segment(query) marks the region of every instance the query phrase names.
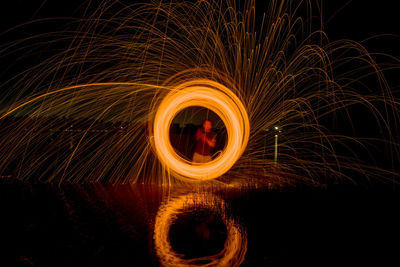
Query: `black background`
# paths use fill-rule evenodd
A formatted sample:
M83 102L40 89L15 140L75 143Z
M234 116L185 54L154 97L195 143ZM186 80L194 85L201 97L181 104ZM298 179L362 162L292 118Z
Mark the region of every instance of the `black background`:
M326 1L322 1L323 15L323 19L325 22L325 30L332 40L343 38L349 38L357 41L361 41L372 36L382 34L400 34L399 27L399 12L395 1L385 0L378 1L348 0L330 0ZM79 15L79 10L83 11L84 1L78 0L61 1L59 0L16 0L12 1L1 1L0 8L1 32L9 29L16 25L35 19L57 17L73 17ZM398 50L394 44L390 43L382 43L380 48L391 54L398 54ZM269 1L259 0L256 1L257 11L261 11L267 6ZM49 23L43 27L43 32L53 29L57 29L60 25L56 23ZM125 0L126 3L133 3L139 1L129 1ZM101 1L92 1L94 3Z

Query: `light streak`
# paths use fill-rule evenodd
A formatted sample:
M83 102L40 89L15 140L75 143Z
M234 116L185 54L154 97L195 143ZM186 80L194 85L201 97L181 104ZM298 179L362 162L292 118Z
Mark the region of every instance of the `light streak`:
M361 44L351 40L330 41L323 30L321 11L309 1L271 0L265 17L256 18L256 2L252 0L156 1L128 6L109 0L105 0L91 15L82 19L73 19L66 30L33 36L0 46L1 55L23 62L35 50L40 56L45 46L65 47L14 77L1 85L0 98L4 109L0 111L0 176L11 176L23 180L129 183L150 182L169 184L179 179L186 181L197 181L233 177L238 181L251 177L255 183L266 181L280 184L283 176L290 183L297 181L316 183L321 179L352 179L352 175L398 182L400 162L399 102L385 76L386 71L397 72L400 64L390 55L373 55ZM197 165L178 157L170 144L167 132L174 114L193 104L208 108L220 116L228 131L228 140L222 154L207 164ZM361 107L369 128L380 134L368 136L368 130L357 136L348 131L359 117L355 111ZM275 131L279 131L279 152L277 140L274 150ZM72 120L74 125L85 124L81 128L69 129ZM121 125L125 126L123 131L114 130ZM117 7L121 8L117 15L113 12ZM377 56L382 64L374 61Z

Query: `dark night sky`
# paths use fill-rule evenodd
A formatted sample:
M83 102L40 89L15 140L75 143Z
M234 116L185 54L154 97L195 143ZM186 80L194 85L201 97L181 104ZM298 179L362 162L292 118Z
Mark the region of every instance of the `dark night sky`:
M326 25L325 29L329 34L332 39L345 38L350 38L359 41L370 36L383 33L389 33L400 34L399 25L399 12L396 6L396 1L386 0L376 1L352 0L323 0L325 22L339 10L340 10ZM0 8L1 32L13 26L36 18L49 17L60 17L64 16L69 17L74 15L74 13L82 3L82 0L15 0L11 1L1 1ZM265 0L259 0L257 3L259 10L268 2ZM48 25L49 29L53 28L57 28L57 24L52 23ZM128 3L137 1L124 1ZM382 45L383 49L387 44Z

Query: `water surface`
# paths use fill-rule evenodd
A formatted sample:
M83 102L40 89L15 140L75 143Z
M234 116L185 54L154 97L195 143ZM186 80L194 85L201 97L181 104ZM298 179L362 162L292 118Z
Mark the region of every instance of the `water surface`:
M153 185L79 185L63 184L59 186L47 184L28 184L13 180L2 180L1 188L2 218L2 240L6 247L1 266L158 266L162 265L183 266L188 264L214 266L282 266L311 265L318 266L375 263L381 266L399 266L398 253L399 249L398 240L399 227L398 208L392 190L376 190L339 186L327 189L315 188L295 188L283 190L225 188L221 187L165 187Z

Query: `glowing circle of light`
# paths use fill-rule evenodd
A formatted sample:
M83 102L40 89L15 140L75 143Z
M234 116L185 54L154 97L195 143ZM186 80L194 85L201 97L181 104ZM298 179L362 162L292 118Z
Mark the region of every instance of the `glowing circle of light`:
M184 82L174 87L163 99L158 107L153 124L154 145L157 156L163 165L170 171L178 175L178 177L193 180L208 180L216 178L227 172L235 163L239 159L246 147L249 137L250 128L248 116L245 107L237 96L229 89L225 86L217 82L203 79ZM209 109L217 114L223 122L227 131L227 138L225 147L218 157L207 163L196 164L184 159L177 154L171 144L169 134L170 125L175 116L182 110L191 106L200 106Z
M160 207L156 215L154 233L154 240L156 252L163 266L239 266L244 260L247 250L247 237L245 231L235 224L233 220L225 215L225 202L212 194L206 193L192 193L175 198ZM225 224L227 231L227 237L223 249L218 253L214 255L191 259L186 259L181 255L175 252L171 246L170 241L169 234L171 226L174 222L179 214L196 207L202 207L210 209L213 212L220 214Z

